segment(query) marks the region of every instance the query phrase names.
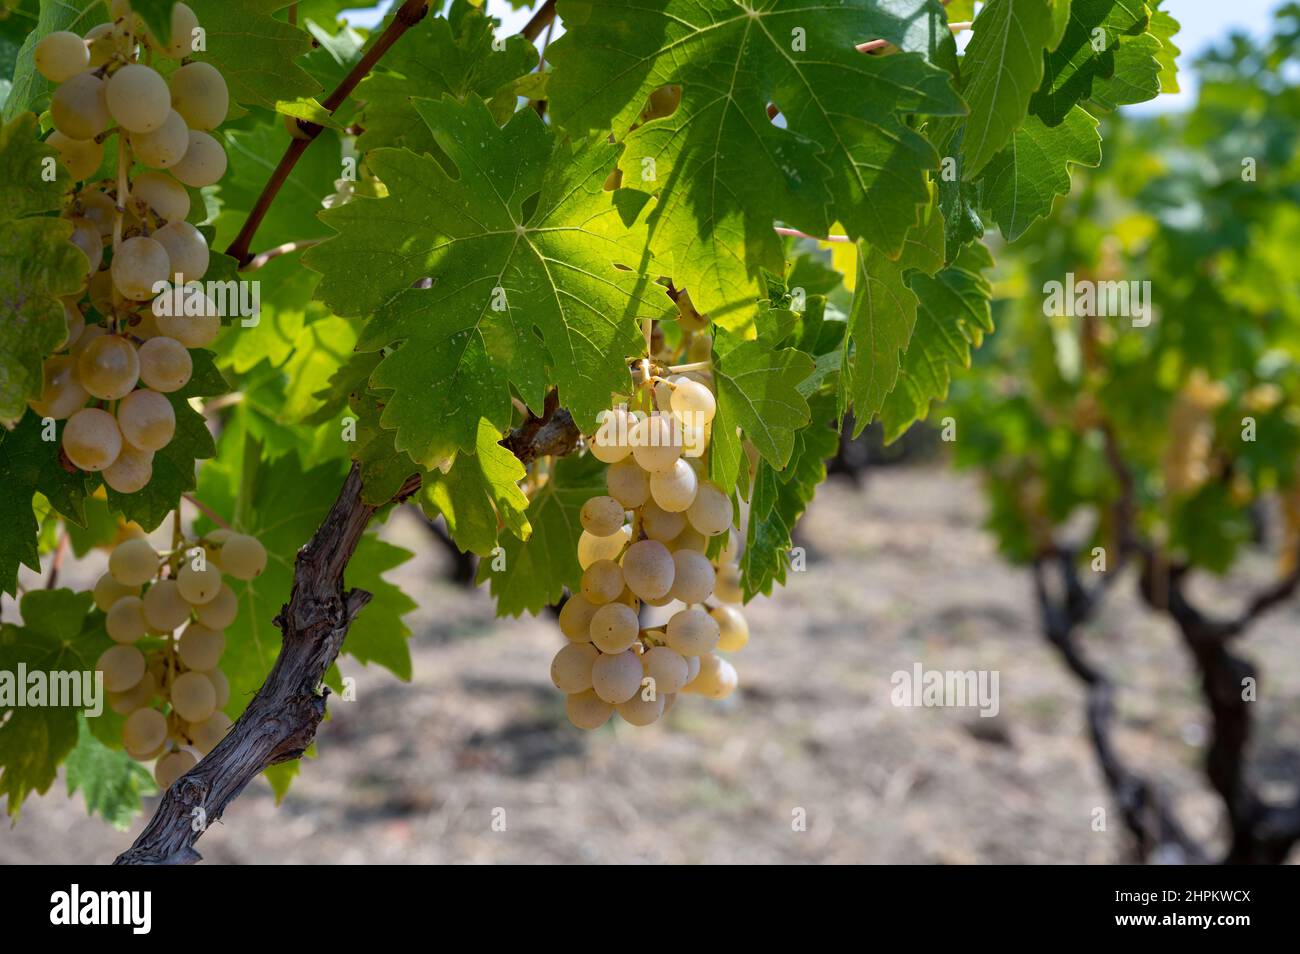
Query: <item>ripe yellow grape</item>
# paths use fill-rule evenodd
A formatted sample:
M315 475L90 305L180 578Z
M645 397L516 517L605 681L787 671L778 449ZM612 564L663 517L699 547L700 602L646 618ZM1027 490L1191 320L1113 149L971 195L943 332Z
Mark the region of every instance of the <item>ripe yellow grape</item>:
M591 604L599 606L616 600L624 589L623 573L619 565L611 560L606 559L597 561L585 570L581 583L582 594Z
M97 660L95 669L104 673L104 688L111 692L124 692L139 684L145 673L145 658L136 646L119 644L105 650Z
M227 733L233 724L229 717L222 712L216 711L206 720L190 725L189 730L189 736L195 747L205 755L213 749Z
M89 324L70 349L69 353L75 359L99 337L108 333L106 328L100 324Z
M159 218L165 221L183 221L188 214L191 204L188 191L170 175L160 172L145 172L136 177L131 186L131 206L141 218L146 209L151 210Z
M633 429L631 437L633 458L642 469L649 472L671 469L681 456L683 445L680 427L676 419L666 414L656 413L638 422Z
M618 653L629 649L636 641L639 630L637 614L632 608L621 602L612 602L597 608L591 619L589 630L591 642L604 653Z
M726 605L719 605L710 610L710 615L719 626L720 636L716 650L727 652L739 651L748 643L749 637L748 624L742 612L737 607Z
M161 712L151 708L141 708L129 715L123 724L123 742L128 753L137 758L142 758L165 743L167 732L167 721Z
M201 279L207 271L209 263L209 251L207 243L202 234L190 223L182 221L174 221L153 233L153 239L163 245L169 256L172 275L180 274L185 282Z
M154 675L147 670L138 683L132 688L120 693L107 692L107 700L112 711L120 715L127 715L147 705L157 693L157 683Z
M79 196L83 211L84 217L94 222L99 231L101 238L108 238L113 232L116 209L115 200L103 190L83 190ZM52 141L55 134L51 134Z
M191 606L181 595L175 580L165 579L153 584L143 597L143 610L145 621L152 630L159 633L170 633L190 618Z
M657 692L650 694L651 698L645 698L648 694L643 690L639 690L628 700L615 706L616 710L623 720L634 726L644 727L652 724L663 715L665 704L665 697Z
M82 408L69 417L62 436L62 448L69 460L81 470L91 472L102 471L115 461L122 448L122 439L115 420L109 413L96 408Z
M615 654L601 654L594 661L592 667L592 689L601 700L614 705L627 701L639 690L643 676L643 670L638 654L629 649Z
M662 543L652 540L642 540L630 545L622 560L623 576L629 590L643 600L658 600L667 594L673 585L674 573L674 563L672 555Z
M170 276L170 263L168 255L163 246L151 238L136 236L123 241L115 253L111 267L112 278L117 289L124 297L133 301L147 301L156 295L155 286L168 281Z
M668 622L666 633L669 647L685 656L700 656L713 650L716 646L720 637L719 625L706 611L696 608L689 608L676 613Z
M738 674L730 662L712 654L700 656L700 670L698 675L689 685L687 690L716 700L724 699L734 691L738 683Z
M715 536L727 531L732 525L733 508L729 497L715 484L710 481L700 481L695 499L687 510L687 516L691 526L706 536Z
M162 336L147 339L138 350L140 380L148 387L158 392L169 393L176 391L188 383L192 375L193 365L189 351L175 339Z
M47 359L44 364L44 384L40 397L28 403L39 416L60 420L66 419L81 409L89 399L89 395L77 380L75 369L75 360L72 356L56 355Z
M733 564L724 564L718 568L714 591L714 595L725 603L738 604L743 603L743 590L741 585L739 568Z
M115 43L113 37L114 24L110 23L101 23L87 32L84 38L88 46L88 67L94 69L104 65L111 59L115 50Z
M38 41L34 49L34 65L43 77L53 83L61 83L86 70L90 62L90 54L83 38L74 33L62 30L49 33Z
M171 111L170 91L160 74L150 67L138 63L123 66L108 79L106 96L109 113L122 128L132 133L147 133L162 127Z
M221 319L209 300L205 312L197 315L187 314L174 315L160 314L155 308L154 316L157 326L162 334L175 339L187 348L202 348L213 342L221 331Z
M663 695L676 693L687 683L689 672L689 666L685 657L667 646L653 646L642 658L643 667L646 675L654 679L657 694Z
M223 583L217 595L210 601L194 607L195 616L199 623L207 627L218 630L223 630L234 622L238 611L238 600L233 590L227 585Z
M626 459L632 450L627 438L633 423L633 417L625 410L620 408L603 412L599 417L600 426L589 442L591 453L602 462L612 464Z
M571 640L577 642L587 642L590 638L590 629L592 618L598 608L579 593L571 596L561 608L558 621L562 633Z
M149 132L139 133L131 133L128 138L135 157L145 165L157 169L164 169L174 165L184 157L189 145L189 131L184 119L178 111L171 109L162 124Z
M125 644L133 643L144 636L148 627L143 612L143 604L141 598L134 596L123 596L107 611L105 623L107 633L115 642Z
M187 668L202 672L207 672L216 668L225 649L226 640L223 631L210 628L200 623L191 623L182 634L178 644L178 650L181 660Z
M584 503L580 512L580 521L584 529L595 536L606 537L616 533L623 525L625 511L623 505L613 497L603 495L590 498Z
M55 129L45 142L58 151L59 158L74 180L87 179L98 170L103 161L104 153L104 146L93 139L87 140L74 140Z
M56 130L75 140L92 140L108 127L110 119L106 96L106 83L92 72L83 72L62 83L52 96L50 105L51 119Z
M219 181L225 173L227 162L226 154L218 141L206 132L192 129L189 134L189 143L183 159L170 168L173 176L184 184L196 188L212 185Z
M87 260L86 274L90 275L97 271L103 260L103 238L96 223L90 219L81 217L71 219L73 230L69 240L83 252Z
M567 694L582 692L592 688L592 666L600 654L590 643L579 643L571 642L559 650L552 662L550 672L552 682L559 690Z
M62 302L64 310L64 319L65 329L64 340L56 350L63 350L72 344L80 335L85 327L85 319L75 298L63 298Z
M218 709L222 708L229 702L230 694L230 689L228 680L220 668L215 668L205 673L213 684L216 694L216 705Z
M170 82L173 108L182 115L190 128L201 130L213 130L225 120L229 105L229 96L226 82L219 71L207 62L194 62L183 66L172 75Z
M712 564L702 552L689 549L681 549L672 554L674 565L674 578L673 585L668 595L672 598L688 604L702 603L712 594L715 583L715 572Z
M180 778L189 772L198 762L190 752L182 750L176 750L168 753L159 758L155 765L154 776L160 791L165 791Z
M252 580L264 571L267 561L267 554L263 545L255 538L245 534L231 533L222 544L220 553L221 567L229 575L240 580Z
M605 537L597 537L585 531L580 536L577 548L577 555L580 565L584 570L597 561L603 559L615 559L631 538L631 528L625 526L611 536Z
M196 570L191 562L185 562L181 567L177 575L177 585L182 596L190 603L196 606L210 602L215 599L222 585L220 570L210 564L206 564L202 570Z
M124 439L132 446L142 450L155 451L160 450L170 442L175 432L175 412L169 400L163 395L147 388L130 392L118 405L117 421Z
M158 555L146 538L134 538L122 542L111 553L109 559L109 573L118 584L129 587L138 587L154 578L157 573L159 565Z
M632 459L626 459L609 466L606 475L606 483L609 495L616 499L627 509L635 509L643 505L650 498L649 475Z
M674 540L685 528L687 521L684 513L666 511L652 500L644 504L641 511L642 529L648 538L667 544Z
M186 3L176 2L172 7L169 38L166 43L162 43L150 36L151 44L159 53L172 59L180 60L193 52L194 31L199 27L199 21L193 10Z
M681 513L686 511L694 501L698 486L698 480L695 470L686 460L678 458L671 468L650 474L650 489L654 502L665 511Z
M140 586L126 586L114 579L110 573L106 572L96 581L92 591L93 600L96 607L102 611L106 612L120 599L127 596L139 596Z
M599 698L592 689L566 696L566 713L571 723L578 728L592 730L599 728L608 721L614 710L612 705Z
M147 486L152 478L153 451L140 450L125 442L113 463L102 472L105 483L115 491L125 494L135 493Z
M216 707L216 691L211 681L201 672L191 671L178 676L171 688L170 700L178 716L188 722L202 722L212 715Z
M82 385L92 396L104 400L117 400L129 394L136 385L139 375L138 355L134 344L126 338L113 334L107 334L91 343L80 355L77 362L77 374Z
M712 392L705 386L688 378L683 378L677 382L672 394L671 405L673 414L681 421L696 426L701 426L712 421L716 413L716 400Z

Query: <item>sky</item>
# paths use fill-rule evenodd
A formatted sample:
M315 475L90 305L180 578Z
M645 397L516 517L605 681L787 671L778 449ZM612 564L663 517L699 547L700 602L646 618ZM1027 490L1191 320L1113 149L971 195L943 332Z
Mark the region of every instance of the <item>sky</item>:
M1148 114L1189 108L1195 100L1195 82L1190 65L1200 53L1235 30L1259 37L1268 34L1273 12L1284 0L1166 0L1165 7L1181 23L1181 30L1174 40L1182 52L1179 58L1180 93L1163 95L1150 102L1125 109L1135 114ZM501 19L503 33L517 33L531 16L531 11L524 9L514 11L507 0L486 0L489 12ZM369 27L378 22L392 1L385 0L376 8L343 11L351 23Z

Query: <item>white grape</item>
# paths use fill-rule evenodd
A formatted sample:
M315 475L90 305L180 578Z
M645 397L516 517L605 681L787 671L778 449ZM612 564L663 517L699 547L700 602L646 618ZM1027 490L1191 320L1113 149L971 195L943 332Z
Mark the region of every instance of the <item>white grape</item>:
M641 511L642 529L648 538L668 544L672 541L685 529L687 521L684 512L667 512L652 500L645 503Z
M600 654L590 643L570 643L559 650L552 662L550 672L553 684L561 691L567 694L582 692L592 688L592 666Z
M680 427L676 419L666 414L656 413L638 422L634 427L631 435L632 453L636 462L642 469L651 473L672 468L681 455L683 447Z
M148 387L158 392L170 393L180 389L191 379L193 367L192 359L187 349L174 339L160 335L146 340L138 350L140 380Z
M116 288L124 297L133 301L146 301L155 297L155 287L168 281L170 274L170 260L164 247L153 239L141 236L126 239L116 250L111 266L111 273Z
M610 465L606 474L606 484L610 495L617 500L627 509L635 509L643 505L650 498L649 475L632 459L626 459Z
M125 494L135 493L147 486L152 478L153 451L141 450L124 443L117 457L111 465L103 470L102 475L106 485L117 492Z
M191 604L200 605L210 602L215 599L222 585L220 570L210 564L205 564L203 570L196 570L191 562L186 562L181 566L176 579L180 594Z
M229 717L222 712L216 711L207 719L194 724L190 725L188 734L195 747L205 755L213 749L227 733L233 724Z
M216 691L211 681L201 672L191 672L180 675L172 685L170 696L172 705L178 715L187 722L200 722L210 717L216 709Z
M74 180L81 180L89 178L98 170L103 161L104 153L104 146L95 140L78 140L70 138L56 129L51 133L46 142L58 151L59 159L67 169Z
M176 423L175 412L169 400L157 392L145 389L130 392L118 405L117 421L124 439L132 446L142 450L159 451L169 443L174 435Z
M128 338L108 333L92 342L79 356L77 362L77 373L80 383L92 396L104 400L118 400L129 394L135 386L139 377L139 363L136 348Z
M139 596L140 586L126 586L115 580L110 573L106 572L96 581L92 591L94 604L99 609L106 612L120 599L127 596Z
M183 158L189 145L189 131L184 119L174 108L159 127L148 132L140 133L131 133L128 138L135 157L144 165L157 169L163 169L174 165Z
M106 614L105 627L109 637L118 643L126 644L133 643L144 636L148 627L143 612L143 604L141 598L134 596L124 596L112 605Z
M120 693L107 692L107 700L112 711L120 715L129 715L133 712L149 704L157 692L157 681L151 672L146 671L138 683L132 688Z
M689 665L685 657L667 646L653 646L642 658L645 674L655 680L656 692L661 695L677 693L688 681Z
M686 659L688 669L686 681L683 687L683 691L690 691L691 684L697 678L700 671L701 664L700 657L696 656L687 656Z
M128 753L137 758L142 758L163 744L167 735L167 719L159 712L151 707L138 710L127 717L123 726L123 742Z
M706 550L709 540L688 524L669 546L669 549L674 552L683 549L697 550L702 552Z
M634 422L632 417L624 408L603 411L599 417L600 426L589 442L591 453L602 462L612 464L626 459L632 451L628 440L629 432Z
M726 603L739 604L743 602L743 590L741 585L739 569L733 564L723 564L718 570L714 589L714 593L716 597Z
M647 700L645 691L638 691L631 698L615 707L619 715L628 723L635 726L647 726L652 724L663 715L665 704L665 697L656 692Z
M221 331L221 319L209 301L202 314L183 314L177 315L159 314L156 307L154 311L154 318L161 333L178 341L187 348L202 348L213 342Z
M681 421L692 426L702 426L712 421L716 413L716 400L712 392L705 386L689 379L683 378L677 382L672 394L671 405L673 414Z
M631 538L631 528L626 526L608 537L597 537L585 531L580 535L577 550L578 561L583 570L599 560L616 558Z
M58 87L51 99L50 109L53 125L60 132L74 140L92 140L108 127L110 119L106 96L106 83L92 72L83 72L71 78Z
M147 133L157 129L163 125L171 111L171 95L167 85L159 73L150 67L140 64L129 64L122 67L109 78L106 93L108 109L113 118L123 129L133 133Z
M108 238L113 232L116 213L116 204L114 199L104 191L97 189L92 190L83 190L78 197L83 210L83 217L94 223L97 228L102 239ZM55 135L62 135L52 132L50 141L53 141Z
M592 688L599 698L608 703L615 704L626 702L639 690L643 676L643 670L638 654L629 648L622 652L611 654L601 654L594 661L592 667Z
M731 663L713 654L708 654L700 657L700 672L688 687L689 691L717 700L725 698L734 691L738 683L738 675Z
M584 692L568 695L565 702L567 715L571 723L578 728L593 730L605 724L613 713L613 706L599 698L594 691L588 690Z
M734 652L744 648L750 638L748 624L742 612L734 606L720 605L710 610L710 616L719 624L720 636L716 649L726 652Z
M590 627L592 618L598 608L579 593L571 596L564 604L560 611L558 622L561 630L566 637L575 642L586 642L590 640Z
M138 684L145 674L145 660L143 654L134 645L116 645L103 652L97 660L95 669L104 673L104 687L110 692L125 692Z
M672 555L662 543L652 540L641 540L631 545L622 559L623 576L630 591L643 600L658 600L667 594L672 586L674 577L674 564Z
M109 559L109 574L122 586L137 587L154 578L158 570L159 562L157 553L145 538L134 538L122 542L111 553Z
M71 220L73 227L69 240L82 251L87 261L86 275L91 275L97 271L103 259L103 239L95 222L89 218L79 217Z
M183 66L172 75L170 82L173 108L182 115L190 128L201 130L213 130L225 120L229 105L229 97L227 85L220 72L207 62L194 62Z
M189 144L182 160L171 168L171 174L183 184L196 188L212 185L219 181L225 173L227 162L227 157L220 143L208 133L192 129L189 134Z
M618 653L627 650L635 644L639 630L637 614L632 608L621 602L614 602L598 607L592 616L589 629L590 641L604 653Z
M152 238L165 248L169 256L172 275L180 274L185 282L201 279L208 269L209 261L209 251L207 243L202 234L190 222L174 221L153 233Z
M681 549L672 554L674 565L674 581L669 596L684 603L693 604L703 603L713 592L715 581L715 570L705 554L691 549Z
M588 601L597 606L612 602L618 598L624 589L623 573L619 565L611 560L597 560L585 570L581 583L582 594Z
M656 504L665 511L674 512L685 512L693 502L697 493L698 479L695 470L686 460L679 458L670 469L653 472L650 477L650 486L651 494Z
M62 445L64 453L75 466L84 471L91 472L102 471L115 461L122 448L122 438L116 422L111 414L96 408L83 408L69 417L62 436Z
M688 509L687 516L691 525L701 533L707 536L715 536L727 531L731 527L733 510L730 498L715 484L707 480L700 483L694 500Z
M584 503L580 512L580 521L584 529L595 536L602 537L609 536L617 532L623 526L625 510L622 504L613 497L602 495L591 498Z
M178 644L178 653L185 666L192 670L203 672L215 669L225 648L226 642L223 631L212 629L200 623L190 623L183 632Z
M190 618L191 605L182 597L174 580L166 579L154 583L143 597L143 606L144 618L152 630L159 633L169 633Z
M221 564L226 573L240 580L252 580L264 571L267 561L267 553L263 545L255 538L245 534L231 533L221 546Z
M65 328L64 339L56 350L63 350L75 342L85 328L85 318L74 298L63 298L62 302L64 310L64 324Z
M114 27L113 23L101 23L86 33L84 38L88 47L88 68L94 69L104 65L112 58L116 47L113 35Z
M131 186L131 203L142 219L144 210L151 210L159 218L165 221L183 221L189 213L191 203L189 195L185 188L170 175L160 172L145 172L136 177Z
M84 407L90 396L77 380L75 369L76 360L71 356L55 355L44 362L44 382L40 398L28 402L40 417L49 417L55 420L64 420Z
M216 704L218 711L222 708L229 702L230 694L229 682L220 668L209 670L206 674L213 685L216 692Z
M43 77L53 83L62 83L90 67L90 56L89 51L83 38L74 33L60 30L47 34L36 45L34 51L34 65Z
M685 656L699 656L712 651L716 646L720 637L719 625L706 611L696 608L689 608L676 613L668 622L666 633L668 646Z
M198 762L190 752L182 750L176 750L168 753L159 758L155 764L154 777L160 791L166 791L179 779L189 772Z
M234 622L238 611L238 600L233 590L227 585L223 583L217 595L210 601L194 607L195 616L200 623L213 629L223 630Z
M176 2L172 7L169 39L165 44L155 41L150 44L162 55L178 60L190 55L193 51L193 33L200 26L197 16L189 6L182 2Z

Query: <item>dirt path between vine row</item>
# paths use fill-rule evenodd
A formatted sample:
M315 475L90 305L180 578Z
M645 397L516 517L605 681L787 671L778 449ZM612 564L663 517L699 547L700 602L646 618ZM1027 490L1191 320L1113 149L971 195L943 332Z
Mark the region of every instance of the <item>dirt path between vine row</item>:
M211 863L498 862L525 863L636 862L1106 863L1127 860L1128 842L1085 742L1080 691L1039 636L1028 574L1002 563L983 529L977 484L932 464L872 470L861 490L836 481L820 491L803 529L810 563L784 590L749 607L753 639L736 659L744 691L721 705L685 696L663 725L642 730L623 725L585 734L569 728L548 677L549 658L563 641L550 619L496 621L488 596L441 582L444 554L413 519L398 519L385 533L421 554L401 570L401 583L422 605L412 617L415 678L407 685L378 670L343 664L358 680L358 701L333 704L318 749L279 808L262 782L250 788L198 846ZM1131 582L1122 582L1087 638L1120 684L1121 750L1165 784L1195 832L1221 841L1218 807L1201 782L1198 751L1208 729L1189 664L1171 628L1136 605ZM1266 618L1242 644L1263 673L1254 765L1267 793L1287 795L1300 765L1300 659L1295 642L1300 607L1290 604ZM48 795L29 800L15 826L0 832L0 862L108 862L132 837L87 817L80 796L68 800L61 779ZM983 719L972 709L902 708L890 704L890 675L920 662L926 669L999 671L1001 711ZM1266 580L1272 562L1260 553L1231 581L1200 581L1200 594L1210 607L1236 606L1246 584ZM1096 808L1107 811L1105 831L1093 830Z

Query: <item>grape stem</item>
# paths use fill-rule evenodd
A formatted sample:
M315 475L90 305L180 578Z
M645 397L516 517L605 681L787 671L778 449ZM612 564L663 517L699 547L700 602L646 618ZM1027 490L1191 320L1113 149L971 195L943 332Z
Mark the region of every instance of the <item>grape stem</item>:
M672 374L682 373L694 371L706 371L711 369L711 362L707 360L668 367L668 372Z
M46 583L46 589L51 590L56 587L62 565L69 547L70 538L65 529L60 533L54 555L52 559L49 577Z
M853 239L846 235L830 235L823 237L812 235L795 229L783 227L776 227L775 232L779 235L791 237L815 240L819 242L836 243L852 243Z
M181 495L183 500L187 501L220 526L225 529L232 529L231 524L224 519L210 507L190 494L186 493ZM179 508L176 513L179 526Z
M284 243L266 250L252 257L245 265L241 266L240 271L248 272L257 270L261 268L274 258L313 247L325 241L323 237L301 240Z

